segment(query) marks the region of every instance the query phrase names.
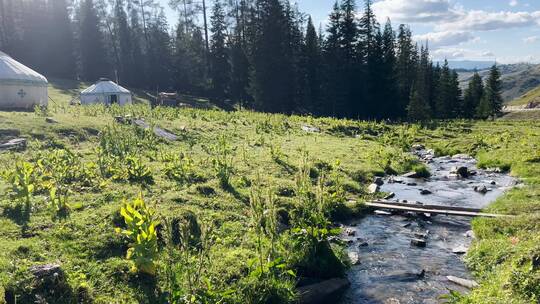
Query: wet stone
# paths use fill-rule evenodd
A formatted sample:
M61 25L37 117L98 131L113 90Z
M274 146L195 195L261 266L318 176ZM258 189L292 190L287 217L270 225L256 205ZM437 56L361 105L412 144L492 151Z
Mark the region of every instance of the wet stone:
M426 189L422 189L420 192L421 195L429 195L433 193L431 191Z
M371 184L368 188L368 193L372 194L377 193L381 190L380 189L379 185L375 184Z
M426 247L427 243L425 239L422 239L415 238L411 239L411 245L418 247Z
M379 185L377 186L382 186L384 183L383 179L381 178L383 177L376 177L374 180L374 184Z

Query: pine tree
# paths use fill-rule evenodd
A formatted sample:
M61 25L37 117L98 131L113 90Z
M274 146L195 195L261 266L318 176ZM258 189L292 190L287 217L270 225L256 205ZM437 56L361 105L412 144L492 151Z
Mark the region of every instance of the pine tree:
M395 110L395 106L399 104L399 94L398 81L396 73L396 64L395 41L395 35L390 20L388 19L385 25L382 40L382 48L383 62L381 68L381 73L383 77L382 82L382 100L379 101L383 117L396 119L398 114Z
M502 84L500 71L496 65L493 65L490 71L490 73L485 85L484 93L477 110L477 116L480 118L486 119L490 117L493 119L497 116L501 114L502 108L503 100L501 96Z
M399 92L399 103L396 104L396 116L405 117L406 113L406 108L409 103L409 100L411 95L413 83L416 77L416 64L417 56L415 47L412 41L412 34L409 28L403 24L399 26L397 48L397 62L396 66Z
M482 78L480 76L476 71L473 76L469 82L467 89L465 91L462 109L462 117L468 118L472 118L476 116L476 110L482 98L484 89Z
M225 13L220 0L215 0L211 18L211 30L212 34L211 39L210 64L211 71L210 74L213 96L219 99L223 99L227 96L230 74L229 54L226 48L226 32Z
M321 86L320 63L321 49L320 51L319 40L313 24L311 16L308 19L306 35L305 50L304 56L305 58L306 82L306 101L305 103L307 110L319 115L323 113L321 101Z
M410 121L424 121L430 119L430 110L428 102L424 98L424 94L418 91L414 84L411 93L410 102L407 108L408 115L407 116Z
M343 93L344 97L343 104L338 104L337 111L339 116L358 118L360 116L365 116L364 103L364 89L359 67L360 56L358 54L358 43L360 34L358 23L356 19L356 5L354 0L344 0L341 4L341 19L339 25L339 36L338 34L340 52L339 53L340 58L339 62L338 81L343 82Z
M106 77L111 73L107 63L107 56L103 42L103 35L100 29L99 21L93 0L84 0L81 7L81 14L80 45L81 75L82 79L89 81L95 81L102 77Z
M76 65L74 47L74 38L72 26L69 16L67 6L65 0L51 0L49 4L50 17L48 27L48 33L47 37L50 47L46 49L47 55L46 63L47 67L46 72L52 76L71 79L75 77L76 71Z
M359 28L361 35L361 39L359 45L361 49L359 53L366 65L366 73L364 78L366 83L366 90L364 96L364 101L363 106L365 112L363 117L368 118L383 118L384 112L380 105L384 97L382 93L384 77L382 69L383 64L382 39L382 35L379 24L377 23L376 18L372 9L372 0L366 0L364 14L360 21Z
M435 118L446 119L452 117L451 104L451 72L448 65L448 61L446 59L441 70L439 81L437 88L437 98L435 102Z
M134 63L133 58L132 40L131 33L127 20L127 15L124 8L124 0L115 0L114 16L116 35L119 47L119 70L118 70L120 82L124 82L131 86L136 82L132 79L135 77L133 67Z
M290 58L287 57L289 47L286 42L288 41L287 32L285 26L287 22L282 5L279 0L257 0L257 6L259 9L259 22L257 34L255 38L253 53L253 61L251 83L251 88L257 108L263 111L270 112L290 113L292 109L289 98L290 88L291 84L288 80L290 76L291 68Z
M324 109L321 114L329 116L338 116L339 114L344 115L344 110L346 103L345 85L341 80L343 76L341 72L342 68L342 60L340 43L341 39L341 35L340 26L342 18L341 11L337 0L329 17L329 23L327 27L327 38L324 42L323 51L323 64L324 74L323 83L325 104L324 105Z

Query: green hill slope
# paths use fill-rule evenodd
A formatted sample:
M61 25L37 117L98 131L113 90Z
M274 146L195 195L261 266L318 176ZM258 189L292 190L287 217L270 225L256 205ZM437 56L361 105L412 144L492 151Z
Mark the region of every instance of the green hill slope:
M538 86L519 97L513 100L509 103L509 105L516 106L526 105L532 102L540 102L540 86Z

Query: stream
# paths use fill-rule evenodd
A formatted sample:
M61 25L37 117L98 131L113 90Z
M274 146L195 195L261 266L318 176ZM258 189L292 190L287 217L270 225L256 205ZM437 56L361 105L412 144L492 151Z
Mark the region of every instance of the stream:
M348 252L350 257L357 258L358 262L349 270L348 275L351 285L341 298L341 304L357 304L382 303L386 304L423 303L441 303L440 296L448 293L449 289L467 293L465 288L450 282L446 277L451 276L467 279L472 279L462 260L463 255L454 253L455 248L468 248L473 238L470 222L471 218L441 215L385 214L376 214L359 219L354 219L344 224L343 230L347 232L343 238L349 241ZM419 150L414 153L426 161L432 175L429 179L399 177L385 178L380 191L396 193L390 201L409 202L420 202L424 204L482 208L487 206L515 184L516 180L508 175L477 169L475 159L465 155L435 158L431 151ZM476 174L466 178L459 177L451 173L453 167L464 167ZM426 247L419 247L411 244L411 240L427 232ZM475 186L486 187L488 192L484 194L474 190ZM428 190L432 194L422 195L420 190Z

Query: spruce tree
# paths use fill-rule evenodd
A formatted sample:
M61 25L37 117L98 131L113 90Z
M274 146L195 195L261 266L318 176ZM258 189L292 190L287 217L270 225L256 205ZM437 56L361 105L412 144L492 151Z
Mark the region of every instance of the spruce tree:
M74 36L71 21L69 17L67 5L65 0L50 0L49 5L50 16L48 27L48 34L47 36L50 47L45 50L47 54L46 64L48 74L55 77L71 79L75 77L76 71L76 65L74 47Z
M482 78L480 76L476 71L468 84L468 86L465 91L463 102L462 111L462 117L467 118L472 118L476 116L476 110L482 98L484 89Z
M357 16L355 0L344 0L341 4L341 18L339 24L339 30L338 34L339 44L339 58L338 80L343 86L343 98L336 108L337 115L354 118L365 115L364 104L364 92L362 79L360 77L359 60L362 59L358 55L358 42L360 34L356 14Z
M270 112L290 113L293 110L288 99L291 84L288 80L291 66L290 60L287 56L288 52L286 42L288 41L287 32L285 26L287 22L282 4L279 0L257 0L258 13L260 19L253 51L253 69L251 81L251 89L258 109L263 111Z
M323 51L323 67L324 71L323 75L324 101L324 109L321 114L329 116L338 116L339 114L344 115L343 110L346 105L346 101L345 86L341 78L343 75L341 74L343 57L341 55L341 50L340 41L342 40L340 27L342 16L338 2L336 0L329 18L329 22L327 28L327 37L324 42Z
M477 115L479 118L486 119L491 117L493 119L497 116L501 114L503 101L501 94L502 86L501 75L497 66L493 65L491 69L487 80L486 81L483 96L478 107L477 111Z
M430 119L430 110L428 102L424 97L424 94L417 89L417 87L413 85L412 91L411 93L410 102L407 108L407 116L410 121L424 121Z
M399 26L397 42L397 61L396 68L399 90L399 103L396 104L396 110L397 116L405 117L406 113L406 108L409 103L412 90L412 85L416 77L416 61L417 59L415 46L412 41L412 34L409 28L403 24Z
M212 90L212 94L214 97L222 100L227 96L230 76L230 72L229 55L226 46L226 31L225 14L221 0L216 0L213 7L211 18L211 30L212 34L211 37L210 60L210 74Z
M306 99L305 106L307 110L315 114L322 114L323 111L321 103L321 89L320 60L321 52L319 44L319 40L313 24L311 16L308 19L305 42L304 52L306 76Z
M394 109L399 103L399 94L398 81L396 73L396 64L395 41L395 35L390 20L388 19L385 25L382 40L382 48L383 62L381 68L382 80L382 100L379 101L382 112L384 117L389 118L396 119L399 113Z
M435 102L435 114L434 112L436 118L445 119L452 117L451 104L452 97L451 86L451 72L446 59L441 70L439 81L437 88L437 98Z
M128 24L127 17L124 6L125 4L123 0L116 0L114 8L114 16L116 35L119 47L119 57L120 65L118 71L120 82L124 82L129 85L133 85L136 83L132 80L135 77L133 67L134 64L133 59L132 38L130 29Z
M110 69L107 63L107 55L104 46L103 34L100 29L100 23L93 0L84 0L81 5L81 14L80 44L81 78L88 81L95 81L102 77L107 77L110 73Z

